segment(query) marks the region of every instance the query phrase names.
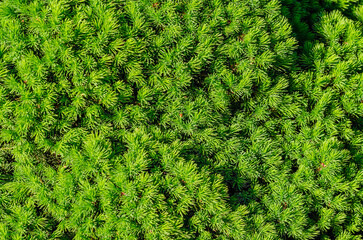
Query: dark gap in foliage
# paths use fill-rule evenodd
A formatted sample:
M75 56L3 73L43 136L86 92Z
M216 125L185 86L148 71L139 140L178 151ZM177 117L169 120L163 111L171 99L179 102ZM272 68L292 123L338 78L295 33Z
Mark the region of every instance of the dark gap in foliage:
M12 164L15 162L15 158L14 157L10 152L10 148L7 150L2 150L0 153L0 184L12 181L13 178L14 168ZM1 147L0 149L5 149L8 147Z

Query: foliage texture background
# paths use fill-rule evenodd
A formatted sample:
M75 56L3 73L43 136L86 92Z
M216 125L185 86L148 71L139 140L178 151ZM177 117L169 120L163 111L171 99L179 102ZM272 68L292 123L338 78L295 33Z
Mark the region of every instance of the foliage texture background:
M363 5L361 0L271 0L174 0L155 2L147 0L2 0L0 4L0 239L7 239L224 239L325 239L362 239L363 221L363 169Z

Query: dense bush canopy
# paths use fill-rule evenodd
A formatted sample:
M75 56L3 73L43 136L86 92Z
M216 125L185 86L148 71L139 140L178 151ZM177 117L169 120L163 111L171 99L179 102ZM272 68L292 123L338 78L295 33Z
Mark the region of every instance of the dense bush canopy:
M1 0L0 5L0 239L199 239L244 239L248 240L273 239L362 239L363 223L363 58L363 5L361 0L228 0L170 0L166 1L132 0Z

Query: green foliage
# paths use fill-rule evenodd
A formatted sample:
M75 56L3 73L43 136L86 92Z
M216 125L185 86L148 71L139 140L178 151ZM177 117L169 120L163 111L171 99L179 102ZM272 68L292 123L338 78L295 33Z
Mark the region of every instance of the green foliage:
M363 224L363 169L363 22L362 1L271 0L194 1L66 0L2 0L0 4L0 239L220 239L258 240L263 239L362 239Z

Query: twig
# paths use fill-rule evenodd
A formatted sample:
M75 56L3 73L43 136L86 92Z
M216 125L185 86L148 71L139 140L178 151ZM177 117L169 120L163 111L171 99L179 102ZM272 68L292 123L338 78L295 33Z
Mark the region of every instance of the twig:
M11 147L9 148L0 148L0 150L10 150L16 147Z

